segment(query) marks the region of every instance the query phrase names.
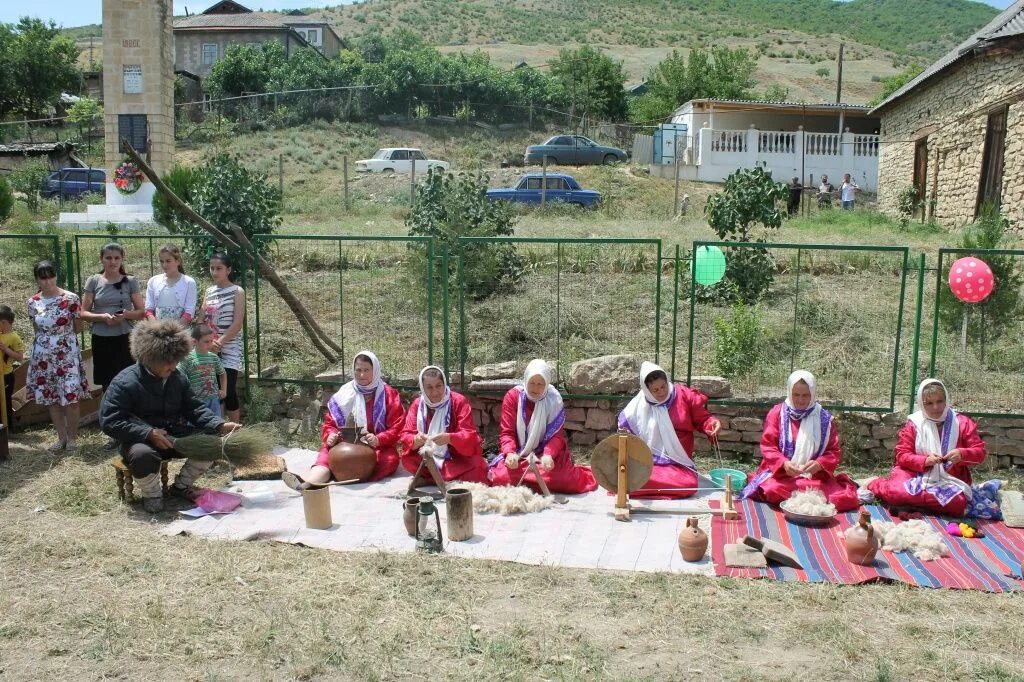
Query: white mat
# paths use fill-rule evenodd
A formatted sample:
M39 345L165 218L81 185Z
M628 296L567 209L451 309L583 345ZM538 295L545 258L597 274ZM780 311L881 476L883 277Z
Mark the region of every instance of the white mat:
M655 514L633 513L631 523L614 521L614 498L600 488L592 493L569 497L569 502L535 513L510 516L474 514L474 537L464 542L445 541L445 551L451 555L539 565L633 571L714 574L709 552L701 562L683 562L676 541L688 515L698 515L701 527L710 535L710 516L698 514L722 494L715 493L679 501L632 501L632 506L685 511L693 513ZM330 487L334 526L327 530L306 529L301 497L279 481L236 482L231 488L244 491L267 486L276 493L274 501L260 506L239 508L236 513L175 521L161 532L168 535L187 534L217 539L244 540L265 539L339 551L415 551L415 541L407 535L402 519L402 504L410 477L402 469L398 475L380 482ZM301 474L312 465L317 453L308 450L290 449L276 452L284 457L289 470ZM443 502L438 506L445 529L445 508Z

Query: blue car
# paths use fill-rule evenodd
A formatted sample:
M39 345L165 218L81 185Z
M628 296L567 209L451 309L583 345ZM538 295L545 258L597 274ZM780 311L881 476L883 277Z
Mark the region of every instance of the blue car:
M547 173L546 179L545 202L561 202L586 208L595 208L600 204L601 195L598 191L582 189L575 179L571 175ZM542 184L546 178L540 173L523 174L515 188L488 189L486 195L489 200L528 204L541 204Z
M65 199L80 197L87 193L92 192L101 194L105 193L105 174L102 169L76 168L65 168L52 172L43 180L41 191L43 198L49 199L62 194Z

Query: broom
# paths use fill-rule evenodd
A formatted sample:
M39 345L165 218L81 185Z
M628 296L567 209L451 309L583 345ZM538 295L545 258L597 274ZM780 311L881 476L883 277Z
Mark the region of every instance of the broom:
M276 440L274 430L268 426L257 425L240 428L224 436L200 433L172 439L172 445L176 451L188 458L202 461L227 460L235 466L250 464L261 457L272 453Z

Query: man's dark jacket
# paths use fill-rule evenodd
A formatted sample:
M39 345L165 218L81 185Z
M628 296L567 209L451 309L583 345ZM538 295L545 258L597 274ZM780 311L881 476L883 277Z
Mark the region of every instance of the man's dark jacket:
M195 397L184 373L177 369L164 381L148 372L139 362L120 372L106 389L100 406L99 423L104 433L122 443L130 444L146 442L152 429L164 429L173 437L185 436L200 430L212 433L225 421L205 407L204 403Z

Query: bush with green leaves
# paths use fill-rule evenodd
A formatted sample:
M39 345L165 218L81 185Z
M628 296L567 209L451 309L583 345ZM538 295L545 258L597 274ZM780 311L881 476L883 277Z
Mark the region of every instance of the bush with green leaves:
M897 198L897 211L900 216L900 227L906 228L916 211L922 207L923 203L917 187L913 185L908 185L901 190Z
M277 186L267 181L267 176L247 169L236 156L222 152L209 159L202 167L190 169L175 167L162 179L197 213L227 234L232 234L229 224L236 224L250 240L257 234L272 234L281 223L282 198ZM208 239L206 231L178 215L158 193L153 202L155 219L173 233L188 236L184 248L190 268L204 269L206 264ZM261 246L269 246L265 240Z
M13 210L14 200L13 191L7 180L2 176L0 176L0 224L7 220Z
M728 378L734 378L748 376L757 368L761 361L764 338L760 308L756 305L751 306L741 303L734 303L731 309L731 319L721 316L714 319L714 362L716 369Z
M8 174L8 178L14 190L22 195L27 206L33 214L39 212L42 201L40 190L43 182L49 174L49 168L44 162L34 161L25 163Z
M458 176L431 169L423 182L417 186L415 207L405 220L410 235L434 237L436 256L447 250L450 255L448 273L443 272L441 258L436 258L431 273L433 281L447 280L449 287L455 287L459 252L457 246L459 237L500 237L513 235L516 217L510 206L504 202L492 203L486 197L488 176L465 174ZM463 274L466 294L476 300L487 298L504 287L513 286L521 280L525 264L512 243L484 243L465 245ZM426 280L427 262L425 249L416 249L420 262L421 282Z
M957 299L948 291L944 292L941 299L940 318L943 328L948 332L963 335L965 331L967 340L978 343L980 360L984 363L986 344L998 339L1011 329L1017 328L1022 312L1021 289L1024 284L1024 269L1020 266L1018 258L1010 255L996 255L976 252L972 250L1000 249L1007 248L1006 232L1009 228L1009 221L994 207L986 205L976 223L965 227L960 247L971 251L956 254L956 259L973 255L986 263L991 268L995 285L992 293L981 303L965 303ZM951 262L943 265L942 281L947 283Z
M758 167L753 169L741 169L727 177L723 190L710 196L705 207L707 222L721 241L766 243L769 235L781 227L783 215L779 204L789 196L786 184L775 182L765 169ZM773 280L774 266L771 254L763 247L741 247L728 250L726 272L723 280L714 286L698 288L698 296L703 300L711 300L756 302L767 292Z

